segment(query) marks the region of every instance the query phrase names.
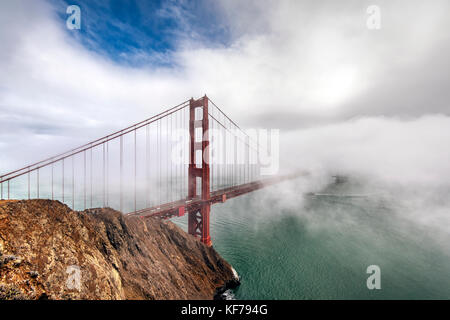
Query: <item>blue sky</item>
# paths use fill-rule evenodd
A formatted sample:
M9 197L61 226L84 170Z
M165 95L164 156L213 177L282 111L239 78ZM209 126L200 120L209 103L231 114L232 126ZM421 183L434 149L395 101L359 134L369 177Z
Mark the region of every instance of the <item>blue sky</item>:
M78 5L81 10L81 29L77 32L67 30L67 35L81 42L86 48L107 56L118 63L139 66L143 64L156 64L160 66L171 66L174 62L172 54L183 40L197 42L209 47L228 45L230 40L229 30L216 2L204 0L186 1L111 0L101 1L78 0L74 1L50 0L59 19L63 22L67 19L66 9L68 5Z

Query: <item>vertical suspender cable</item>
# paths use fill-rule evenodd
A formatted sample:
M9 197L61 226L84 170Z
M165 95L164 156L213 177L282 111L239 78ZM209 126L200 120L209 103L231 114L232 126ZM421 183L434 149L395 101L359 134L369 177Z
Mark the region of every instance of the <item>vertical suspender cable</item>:
M186 109L187 108L183 109L182 118L183 138L183 148L182 146L183 151L182 152L183 156L182 169L182 198L185 199L187 195L186 194L186 172L187 152L186 145L187 141L186 136L186 122L185 124L186 118Z
M54 200L54 194L53 190L54 192L53 183L53 177L54 165L52 162L51 167L51 188L52 200Z
M120 211L123 212L123 194L122 196L123 188L123 137L121 134L120 139Z
M73 155L72 158L72 209L75 210L75 179L75 175L74 170L75 172L74 165L74 159L75 155Z
M147 124L146 127L146 141L145 139L146 151L145 163L146 169L146 182L145 201L145 207L148 208L149 206L149 124Z
M94 207L93 206L93 175L92 171L93 165L92 166L93 159L92 150L92 146L91 144L90 155L90 208Z
M134 211L136 214L137 204L136 190L137 170L137 158L136 139L136 128L134 131Z
M39 200L39 167L37 170L37 197ZM8 182L8 200L9 198L9 180Z
M86 150L83 151L84 163L83 161L84 167L84 182L83 180L84 186L84 210L86 210Z
M86 193L87 187L87 180L86 161L86 151L87 150L83 151L84 163L84 209L88 208L87 207L86 205L87 199L87 195L86 197L87 191Z
M29 170L27 175L28 185L28 201L30 198L30 172ZM3 189L2 191L2 199L3 197Z
M63 157L62 162L62 203L64 203L64 160L65 160Z
M105 143L102 144L102 149L103 163L102 170L103 178L102 176L103 184L103 188L102 192L103 198L102 196L103 202L103 207L107 206L106 205L106 171L105 164L106 166L105 151Z
M215 137L213 137L213 133L209 135L210 139L210 151L211 149L210 158L210 162L211 182L211 191L213 191L215 190L214 181L214 163L213 165L214 157L217 155L214 153L213 152L215 144ZM208 114L210 126L211 131L214 132L214 122L211 117L210 118ZM211 108L211 113L213 113L213 111Z
M169 116L167 115L165 116L166 120L166 129L165 127L166 141L165 145L166 151L166 189L165 187L166 193L166 201L169 202L169 159L168 152L169 146L168 138L169 134L168 130L169 124Z
M159 176L158 181L158 194L159 198L158 205L162 204L161 203L161 196L162 192L161 187L162 189L161 182L162 184L161 167L161 135L162 127L161 129L162 121L163 120L158 120L158 152L159 156L158 167Z
M169 165L170 162L170 187L169 202L173 201L172 200L172 188L173 184L172 169L172 165L173 165L170 152L171 152L172 148L172 113L170 116L170 130L169 128L170 135L170 139L167 140L169 140L170 148L168 148L168 158L167 160Z
M106 207L110 206L109 205L109 140L107 140L106 145L106 169L105 167L106 175Z

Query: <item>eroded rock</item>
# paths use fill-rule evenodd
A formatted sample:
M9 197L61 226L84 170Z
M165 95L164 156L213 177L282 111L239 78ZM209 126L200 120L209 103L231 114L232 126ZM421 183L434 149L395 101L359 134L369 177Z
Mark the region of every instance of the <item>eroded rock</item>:
M121 213L111 209L93 209L78 213L58 201L42 200L27 200L23 201L0 201L0 299L212 299L217 290L236 280L231 267L213 248L208 248L170 222L163 222L157 219L142 219L138 217L124 217Z

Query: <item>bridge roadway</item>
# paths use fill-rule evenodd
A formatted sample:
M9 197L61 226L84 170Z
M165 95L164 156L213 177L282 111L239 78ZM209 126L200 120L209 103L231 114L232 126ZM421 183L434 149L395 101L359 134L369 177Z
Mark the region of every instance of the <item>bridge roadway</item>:
M308 175L308 172L297 172L297 173L285 175L279 175L261 180L215 191L210 193L210 200L203 200L199 197L191 199L185 199L172 202L153 207L143 209L133 212L135 211L125 214L129 216L140 216L144 218L157 217L164 219L168 219L174 217L179 217L192 210L199 209L204 204L209 202L210 204L223 203L227 200L262 188L299 177Z

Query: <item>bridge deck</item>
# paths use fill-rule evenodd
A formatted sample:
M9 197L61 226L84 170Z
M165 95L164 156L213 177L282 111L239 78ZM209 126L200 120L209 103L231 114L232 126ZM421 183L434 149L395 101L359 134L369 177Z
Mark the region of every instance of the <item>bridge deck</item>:
M142 209L135 212L132 212L125 214L131 216L140 216L145 218L152 217L159 217L165 219L173 217L182 216L191 210L198 209L206 202L212 204L225 202L228 199L236 197L286 180L288 180L303 176L308 174L304 172L298 173L287 175L277 176L270 178L227 188L211 192L209 200L203 200L200 198L196 198L188 200L184 199L164 204L159 206Z

